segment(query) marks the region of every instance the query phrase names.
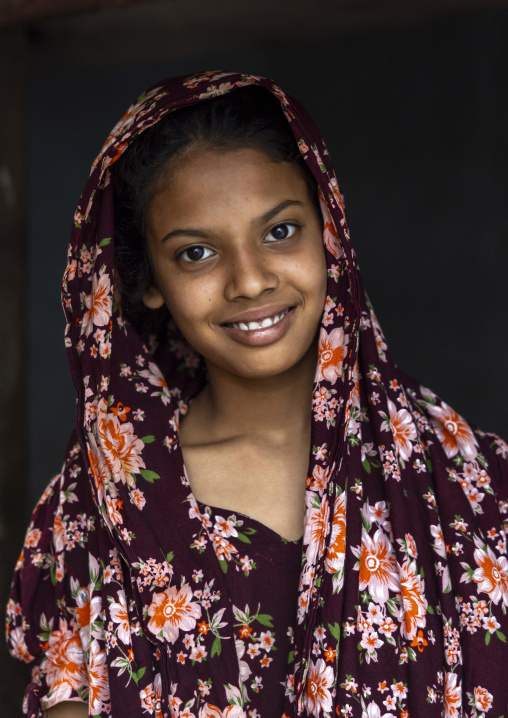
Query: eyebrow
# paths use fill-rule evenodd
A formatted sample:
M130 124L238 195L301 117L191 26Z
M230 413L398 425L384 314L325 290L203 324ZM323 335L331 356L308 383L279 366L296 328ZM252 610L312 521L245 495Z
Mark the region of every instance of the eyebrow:
M292 206L303 207L304 203L298 200L287 199L280 202L257 218L252 221L252 225L262 225L273 219L284 210ZM195 228L178 228L169 232L161 240L161 244L177 236L190 237L197 237L208 238L215 233L201 229Z

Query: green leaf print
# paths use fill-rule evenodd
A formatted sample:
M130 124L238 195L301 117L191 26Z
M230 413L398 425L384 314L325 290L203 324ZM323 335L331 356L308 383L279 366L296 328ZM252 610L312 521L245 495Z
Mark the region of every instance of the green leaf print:
M340 638L341 629L340 624L336 623L332 624L328 624L328 628L333 637L339 640Z
M141 437L141 441L146 444L153 443L155 440L155 436L153 435L148 435L144 437Z
M102 239L98 246L101 248L106 246L110 244L111 240L111 237L106 238Z
M362 464L366 472L369 474L371 473L371 467L369 461L365 458L362 462Z
M141 472L140 473L143 478L150 483L153 483L155 479L160 479L160 477L157 473L150 470L143 469L139 471Z
M273 628L272 618L270 615L266 614L258 614L256 618L257 621L263 625L269 627L269 628Z
M146 667L141 667L137 672L133 672L132 675L133 680L135 681L136 685L138 685L139 680L142 678L146 670Z
M243 542L248 543L250 544L251 542L249 538L244 534L240 532L238 532L237 535L238 539L242 541Z
M213 657L216 655L220 655L221 653L221 639L217 636L214 640L213 645L212 643L211 657Z

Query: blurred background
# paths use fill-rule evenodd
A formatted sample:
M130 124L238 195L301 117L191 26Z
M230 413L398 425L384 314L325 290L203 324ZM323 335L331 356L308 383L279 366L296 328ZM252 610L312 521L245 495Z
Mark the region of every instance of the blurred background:
M225 69L269 76L306 105L325 137L345 196L348 220L365 284L396 362L481 428L508 436L508 416L503 404L508 395L508 95L508 0L414 0L410 3L393 0L173 0L158 2L105 0L0 0L0 471L0 602L5 605L10 580L32 507L52 475L58 472L74 421L75 399L64 353L60 285L73 213L93 160L113 125L142 90L164 77L209 69ZM26 674L0 645L0 717L18 718Z

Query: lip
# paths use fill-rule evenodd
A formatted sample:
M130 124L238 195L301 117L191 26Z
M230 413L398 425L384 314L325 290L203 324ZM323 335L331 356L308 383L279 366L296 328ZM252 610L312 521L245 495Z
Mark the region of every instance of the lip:
M292 323L295 311L295 307L277 307L274 312L271 308L265 308L240 315L232 321L221 325L222 330L232 339L241 344L248 346L263 346L271 344L281 339L288 331ZM235 323L257 321L283 313L287 312L284 317L275 324L264 328L248 330L243 330L229 325Z
M235 315L226 322L221 325L226 326L230 324L243 322L244 323L248 323L252 321L256 321L258 322L266 318L272 317L295 308L287 304L275 304L273 305L267 305L254 310L248 311Z

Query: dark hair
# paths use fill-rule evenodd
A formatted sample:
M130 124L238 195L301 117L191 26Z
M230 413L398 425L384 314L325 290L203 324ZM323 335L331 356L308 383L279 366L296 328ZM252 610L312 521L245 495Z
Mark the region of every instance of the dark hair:
M142 300L144 294L155 282L149 253L144 234L147 213L158 184L166 169L168 161L183 155L189 148L224 149L247 147L259 149L277 162L291 162L307 182L310 195L319 213L317 185L299 151L297 144L277 98L264 88L251 86L171 112L157 124L143 132L132 144L113 167L113 179L115 191L115 269L123 315L137 328L149 326L154 332L167 315L165 308L156 311L147 309Z

